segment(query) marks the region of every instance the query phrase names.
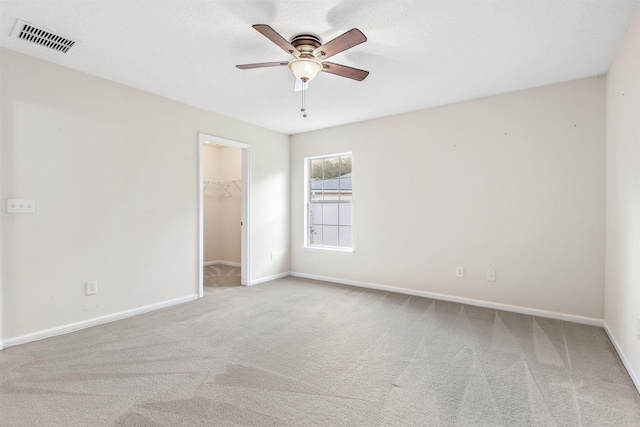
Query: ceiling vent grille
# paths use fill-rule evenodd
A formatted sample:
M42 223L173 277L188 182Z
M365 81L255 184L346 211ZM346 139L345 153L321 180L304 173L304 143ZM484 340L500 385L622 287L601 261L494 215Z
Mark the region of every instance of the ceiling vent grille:
M29 41L54 50L65 53L76 43L76 41L42 28L37 27L25 21L18 19L10 36Z

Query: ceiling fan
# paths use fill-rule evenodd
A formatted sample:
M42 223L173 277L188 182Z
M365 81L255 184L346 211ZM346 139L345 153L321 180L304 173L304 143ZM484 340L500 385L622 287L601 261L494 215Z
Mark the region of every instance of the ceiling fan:
M324 44L319 36L311 33L301 33L295 35L288 41L268 25L260 24L251 26L288 53L294 56L294 60L236 65L240 69L248 69L281 66L288 66L296 78L306 83L313 79L321 71L361 81L368 76L369 72L359 69L326 61L324 60L328 58L366 41L364 34L358 29L354 28Z

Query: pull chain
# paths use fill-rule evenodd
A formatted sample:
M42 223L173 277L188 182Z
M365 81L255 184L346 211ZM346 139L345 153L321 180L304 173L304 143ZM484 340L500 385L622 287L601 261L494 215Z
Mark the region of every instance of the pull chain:
M303 118L305 118L307 117L306 110L306 95L307 83L303 81L302 84L302 105L301 110Z

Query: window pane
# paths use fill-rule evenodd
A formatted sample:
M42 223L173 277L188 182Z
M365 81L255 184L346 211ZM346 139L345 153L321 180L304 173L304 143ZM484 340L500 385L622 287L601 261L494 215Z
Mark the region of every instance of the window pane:
M315 225L311 225L310 227L309 234L309 244L312 245L322 245L322 226Z
M349 226L340 226L339 229L339 243L341 247L352 247L351 227Z
M340 164L339 157L334 157L330 158L324 158L324 180L338 178L340 175Z
M339 206L339 225L352 225L352 204L350 203L340 203Z
M339 194L338 192L334 190L335 191L326 191L324 194L324 200L327 201L338 201L339 199Z
M322 223L326 225L338 225L338 203L325 203L323 206L323 219Z
M351 201L352 199L352 195L351 191L344 191L344 190L340 192L340 200L343 201Z
M323 204L311 203L310 206L309 220L309 224L322 224L323 218L322 212L323 210Z
M323 159L315 159L310 161L310 170L311 176L309 177L313 180L317 179L320 180L323 178Z
M352 172L352 161L351 156L343 156L341 157L340 158L340 176L343 176Z
M351 172L344 174L339 178L340 196L340 200L351 200L352 192L352 183ZM350 163L349 166L350 169Z
M322 191L323 184L323 180L321 179L312 179L310 182L310 187L311 197L310 199L314 201L317 200L323 200L323 189Z
M323 246L338 246L338 226L323 226Z

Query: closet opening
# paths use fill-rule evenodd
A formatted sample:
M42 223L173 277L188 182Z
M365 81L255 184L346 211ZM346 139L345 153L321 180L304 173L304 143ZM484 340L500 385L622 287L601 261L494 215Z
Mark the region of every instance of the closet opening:
M250 284L249 233L249 145L206 134L199 134L199 216L199 296L203 297L205 288L237 286Z

